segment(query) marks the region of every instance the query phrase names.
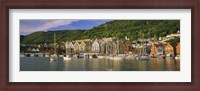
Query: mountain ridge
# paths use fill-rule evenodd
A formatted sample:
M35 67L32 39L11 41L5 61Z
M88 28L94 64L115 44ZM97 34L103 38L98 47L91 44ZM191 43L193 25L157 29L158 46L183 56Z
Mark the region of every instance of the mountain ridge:
M29 43L35 44L44 43L53 43L53 38L54 32L56 35L56 41L59 43L67 41L70 41L82 39L91 39L98 38L98 39L106 37L115 37L123 41L126 35L131 41L133 40L137 40L138 38L142 38L163 37L169 34L175 33L178 31L180 31L180 21L178 20L115 20L113 21L107 22L98 26L91 28L93 29L85 30L57 30L53 31L53 30L45 32L41 31L39 32L35 32L25 36L20 36L20 43L26 44Z

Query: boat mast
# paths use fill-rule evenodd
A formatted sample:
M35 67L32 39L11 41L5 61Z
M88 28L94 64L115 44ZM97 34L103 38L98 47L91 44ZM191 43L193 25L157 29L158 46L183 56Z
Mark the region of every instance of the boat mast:
M54 32L54 54L56 54L56 34Z
M67 41L65 45L66 45L66 57L67 55L67 51L69 44Z

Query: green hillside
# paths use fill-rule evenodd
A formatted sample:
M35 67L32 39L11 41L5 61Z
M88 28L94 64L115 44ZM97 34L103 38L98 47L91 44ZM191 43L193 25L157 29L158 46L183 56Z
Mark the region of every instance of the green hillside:
M136 40L139 38L144 38L159 37L163 37L167 35L168 34L175 33L180 30L180 21L178 20L114 20L93 28L89 30L68 30L56 31L40 32L36 32L26 36L21 40L21 43L53 43L53 34L56 33L56 36L57 42L68 41L79 39L94 38L113 37L124 40L122 39L124 39L126 35L131 40Z
M162 37L168 35L166 34L176 33L179 29L180 31L180 26L179 21L172 20L170 21L166 21L156 20L158 21L152 20L142 20L138 21L132 20L122 20L118 21L115 21L109 22L100 26L94 28L89 31L84 32L83 37L84 38L91 38L95 36L98 38L107 37L119 37L117 38L122 39L126 36L130 38L132 40L137 40L138 38L142 38L142 37L146 38L155 37Z
M68 30L66 31L56 31L40 32L36 32L29 35L25 36L21 42L22 43L33 43L37 44L42 43L53 43L54 37L54 32L56 35L56 41L59 43L65 41L63 40L67 41L66 40L70 41L72 40L79 39L81 35L84 31L82 30Z

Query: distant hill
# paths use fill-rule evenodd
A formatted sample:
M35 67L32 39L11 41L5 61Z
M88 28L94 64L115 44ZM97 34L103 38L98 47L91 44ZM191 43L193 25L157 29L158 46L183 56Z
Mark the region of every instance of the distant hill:
M31 34L24 37L22 41L21 39L21 43L37 43L35 44L44 43L53 43L54 37L54 32L56 35L56 42L60 43L61 42L65 41L66 40L70 41L75 39L79 39L82 34L84 31L85 30L68 30L66 31L56 31L40 32L36 32Z
M64 30L56 31L40 32L36 32L29 35L19 37L23 39L20 39L21 43L53 43L53 34L56 33L56 37L58 44L59 42L70 41L80 39L92 38L92 39L96 38L111 37L115 37L123 40L125 37L126 36L131 40L136 40L139 38L163 37L169 34L175 33L180 30L180 21L178 20L114 20L93 28L89 30Z

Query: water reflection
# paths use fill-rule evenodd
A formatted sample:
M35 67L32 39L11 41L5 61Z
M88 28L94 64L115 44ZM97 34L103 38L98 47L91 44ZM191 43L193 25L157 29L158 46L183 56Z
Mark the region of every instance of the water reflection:
M166 68L164 69L169 70L173 70L174 68L174 60L171 58L166 58L165 62L164 60L165 66Z
M151 70L155 71L158 70L159 66L158 68L159 64L158 66L158 60L154 58L150 60L150 64Z
M21 58L20 63L20 70L23 71L47 71L45 70L54 71L179 71L180 69L180 60L175 60L172 58L165 58L167 59L160 58L156 58L148 60L135 60L131 59L117 60L101 59L78 59L64 60L61 58L60 58L56 61L49 61L49 59L47 58L42 58L36 57L38 58L31 57L33 58L27 57L23 57L25 58Z

